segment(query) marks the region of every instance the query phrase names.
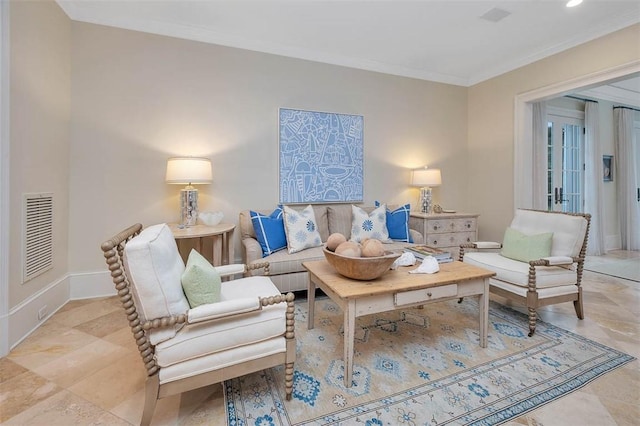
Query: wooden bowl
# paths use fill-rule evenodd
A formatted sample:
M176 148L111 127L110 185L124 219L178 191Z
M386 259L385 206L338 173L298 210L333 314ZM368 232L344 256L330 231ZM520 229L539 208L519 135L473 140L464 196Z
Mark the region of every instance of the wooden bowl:
M402 254L398 252L385 251L385 255L377 257L352 257L339 255L329 250L325 246L323 250L326 259L336 270L340 274L348 278L359 280L372 280L379 277L389 270L394 261Z

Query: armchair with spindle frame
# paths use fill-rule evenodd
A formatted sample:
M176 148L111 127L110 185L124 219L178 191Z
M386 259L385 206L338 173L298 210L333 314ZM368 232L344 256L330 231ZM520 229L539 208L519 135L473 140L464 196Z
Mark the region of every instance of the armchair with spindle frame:
M294 309L294 297L293 293L281 294L267 276L246 277L221 282L221 302L200 305L191 309L181 286L181 276L185 268L170 230L166 224L155 225L144 229L140 223L126 229L104 243L101 247L147 373L145 400L141 425L149 425L158 399L279 365L284 365L284 388L287 401L291 399L293 387L293 369L295 358ZM249 272L245 265L224 265L216 268L221 277L232 277ZM252 268L265 268L268 274L268 263L262 263Z

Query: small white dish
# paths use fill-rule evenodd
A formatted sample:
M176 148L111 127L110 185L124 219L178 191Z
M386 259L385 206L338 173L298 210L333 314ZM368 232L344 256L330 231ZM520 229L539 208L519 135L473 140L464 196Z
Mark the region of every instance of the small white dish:
M220 210L216 212L200 212L198 215L198 219L204 224L209 226L213 226L219 224L222 220L224 216Z

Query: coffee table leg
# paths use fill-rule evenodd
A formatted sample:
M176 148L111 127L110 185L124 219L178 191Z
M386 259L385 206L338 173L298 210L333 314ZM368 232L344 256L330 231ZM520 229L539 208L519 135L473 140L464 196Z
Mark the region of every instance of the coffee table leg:
M478 302L479 308L479 324L480 346L484 348L488 347L487 346L488 334L488 322L489 300L489 279L485 278L483 284L483 292L479 296Z
M308 308L308 329L314 329L314 319L315 297L315 285L311 278L311 274L309 274L308 288L307 292Z
M352 384L353 368L354 345L355 333L355 300L350 300L346 306L346 309L344 313L344 381L345 387L349 388Z

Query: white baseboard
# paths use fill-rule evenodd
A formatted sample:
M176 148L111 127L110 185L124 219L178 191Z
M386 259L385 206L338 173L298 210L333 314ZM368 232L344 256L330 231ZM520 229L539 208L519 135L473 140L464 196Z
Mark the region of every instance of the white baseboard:
M9 347L13 348L34 331L69 300L70 276L66 275L52 283L11 309L9 312ZM44 310L42 318L38 318L40 309Z
M622 247L620 235L607 235L609 236L605 236L605 249L606 251L613 250L617 250L621 248Z
M113 296L117 294L110 273L107 271L101 271L99 272L79 273L71 275L69 300L93 298L109 296Z
M11 349L17 345L70 300L112 296L117 294L108 271L102 272L70 274L52 283L10 310L8 317L9 340L8 344ZM38 319L39 311L44 308L45 313L43 318Z

